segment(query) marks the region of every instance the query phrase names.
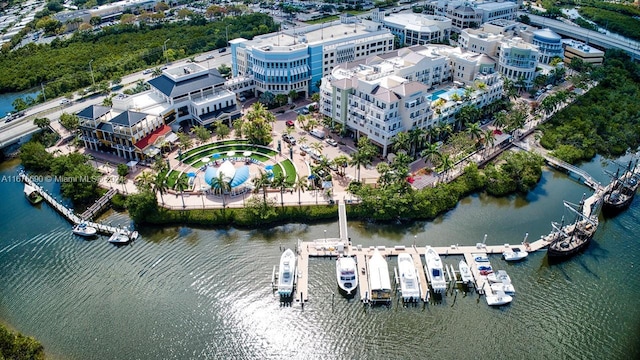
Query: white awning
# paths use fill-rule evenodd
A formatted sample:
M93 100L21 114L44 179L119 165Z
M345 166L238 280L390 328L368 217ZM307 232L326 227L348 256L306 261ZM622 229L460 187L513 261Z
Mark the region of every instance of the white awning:
M168 143L174 144L177 140L178 142L178 136L173 132L169 132L165 137L165 141L170 142Z

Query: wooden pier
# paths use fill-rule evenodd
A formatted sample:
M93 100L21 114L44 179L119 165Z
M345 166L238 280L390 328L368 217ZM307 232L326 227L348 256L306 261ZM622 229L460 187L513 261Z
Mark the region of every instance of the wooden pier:
M60 203L40 186L33 181L27 174L22 171L19 174L20 179L25 183L33 187L43 198L49 204L75 226L76 224L84 223L88 226L93 227L99 232L104 234L125 233L130 239L135 240L138 233L134 231L123 229L118 227L110 226L88 221L77 215L70 209Z
M109 204L109 202L117 192L115 189L112 188L109 190L93 204L83 212L80 216L84 220L89 220L94 218L97 214L103 210L103 208Z

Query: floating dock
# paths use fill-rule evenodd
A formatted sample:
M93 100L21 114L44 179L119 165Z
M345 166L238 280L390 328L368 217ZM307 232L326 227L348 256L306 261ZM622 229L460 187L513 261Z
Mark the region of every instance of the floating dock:
M76 224L84 223L88 226L93 227L99 232L105 234L124 233L132 240L136 239L139 234L135 231L128 230L117 227L105 225L85 220L85 219L77 215L70 209L60 203L40 186L33 181L25 172L21 171L19 173L19 178L25 183L33 187L43 198L49 204L75 226Z

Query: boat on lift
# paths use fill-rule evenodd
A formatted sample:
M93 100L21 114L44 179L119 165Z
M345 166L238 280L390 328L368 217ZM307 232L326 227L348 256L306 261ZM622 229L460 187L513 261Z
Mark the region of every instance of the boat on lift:
M278 276L278 292L281 297L291 297L293 293L294 284L294 280L296 265L296 257L294 253L291 249L286 249L283 253L280 260Z
M404 302L414 302L420 300L420 287L417 272L411 255L406 253L399 254L397 259L400 285L402 298Z
M387 262L376 248L368 263L368 278L371 297L369 300L373 303L391 303L391 293L392 291Z
M496 293L501 291L507 295L515 295L515 289L513 285L513 284L505 282L500 282L496 283L491 283L490 285L492 292Z
M491 283L511 283L511 280L509 276L505 270L498 270L497 272L491 273L487 275L487 280Z
M462 283L466 285L470 284L474 281L473 276L469 266L468 265L464 260L460 260L459 265L459 271L461 278Z
M427 273L432 289L435 293L444 293L446 290L446 282L443 270L443 265L440 258L439 254L430 246L426 246L425 258L427 269L428 269Z
M492 293L485 296L486 301L489 306L499 306L509 304L514 299L509 295L508 295L501 291L497 291Z

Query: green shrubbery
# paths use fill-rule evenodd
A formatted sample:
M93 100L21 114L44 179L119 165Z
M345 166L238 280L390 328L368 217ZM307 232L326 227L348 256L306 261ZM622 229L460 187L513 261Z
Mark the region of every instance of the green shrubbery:
M0 325L0 359L33 360L37 360L44 359L44 349L42 345L32 337L28 337L21 334L12 332L2 325Z

